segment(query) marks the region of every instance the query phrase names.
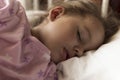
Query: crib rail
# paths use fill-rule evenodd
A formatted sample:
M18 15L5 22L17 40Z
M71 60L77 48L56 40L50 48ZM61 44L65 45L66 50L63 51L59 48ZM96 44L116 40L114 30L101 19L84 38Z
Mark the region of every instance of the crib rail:
M101 11L102 17L107 17L108 9L109 4L109 0L103 0L102 2L102 6Z
M52 6L53 0L19 0L22 4L26 10L45 10L50 7Z
M30 10L35 11L39 11L42 10L40 11L44 10L43 11L52 6L53 2L56 1L65 1L63 0L20 0L20 1L24 7L27 11ZM101 13L103 17L106 17L107 15L109 3L109 0L102 0L102 7L101 5L102 9L101 7Z

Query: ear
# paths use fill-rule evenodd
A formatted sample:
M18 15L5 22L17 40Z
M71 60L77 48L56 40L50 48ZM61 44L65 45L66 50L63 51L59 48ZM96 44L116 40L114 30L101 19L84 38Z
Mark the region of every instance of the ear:
M60 6L58 6L52 9L51 10L49 13L48 18L49 16L49 20L53 21L58 18L64 14L64 7Z

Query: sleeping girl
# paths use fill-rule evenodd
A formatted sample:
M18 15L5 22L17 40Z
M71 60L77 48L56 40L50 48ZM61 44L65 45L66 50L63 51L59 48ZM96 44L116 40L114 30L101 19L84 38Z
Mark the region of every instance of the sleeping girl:
M80 56L84 55L84 52L89 50L96 49L107 39L111 36L117 31L117 27L115 26L113 27L109 26L108 28L108 22L106 23L107 19L103 19L101 16L100 12L95 5L90 2L84 0L82 1L77 0L62 2L64 3L57 4L50 9L46 17L43 21L42 23L35 27L31 28L26 17L26 16L25 12L23 8L20 4L18 0L0 0L0 53L0 80L57 80L56 69L56 64L60 63L60 62L76 56L80 57Z

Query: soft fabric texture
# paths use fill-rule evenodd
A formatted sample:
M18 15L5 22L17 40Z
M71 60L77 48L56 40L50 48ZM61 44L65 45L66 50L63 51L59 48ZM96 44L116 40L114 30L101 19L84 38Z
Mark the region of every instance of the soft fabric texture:
M58 72L59 80L120 80L120 30L111 38L110 42L107 43L102 45L100 48L94 51L90 51L86 53L86 56L80 57L81 58L75 57L73 58L63 62L58 65Z
M56 65L51 62L50 61L50 52L47 47L46 47L38 40L35 37L31 36L30 30L30 26L26 17L25 12L23 8L17 0L0 0L0 80L56 80Z

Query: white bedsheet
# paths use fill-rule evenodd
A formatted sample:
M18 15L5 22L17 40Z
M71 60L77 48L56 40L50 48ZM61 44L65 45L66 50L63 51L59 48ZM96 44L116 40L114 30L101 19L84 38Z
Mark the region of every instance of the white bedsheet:
M91 51L87 52L87 55L79 58L77 57L72 58L59 64L58 67L58 72L59 80L120 80L120 31L119 29L118 33L117 33L113 36L111 41L108 43L103 45L98 49L95 51Z

